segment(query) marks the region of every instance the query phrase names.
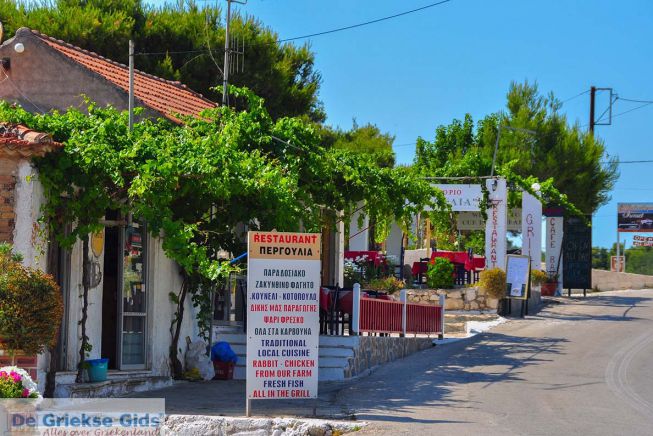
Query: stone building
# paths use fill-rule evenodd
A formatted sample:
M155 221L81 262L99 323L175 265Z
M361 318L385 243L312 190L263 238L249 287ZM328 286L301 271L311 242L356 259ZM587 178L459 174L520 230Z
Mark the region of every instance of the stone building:
M88 312L87 333L93 348L88 358L109 357L109 381L98 384L74 384L75 371L79 360L81 303L82 248L80 242L68 251L40 238L38 219L43 196L37 173L30 161L31 157L51 151L59 147L48 135L32 131L20 126L3 125L0 129L0 241L10 241L25 258L24 263L50 272L61 285L65 304L65 312L59 339L60 359L53 364L58 369L56 396L118 395L133 390L143 390L171 383L168 353L171 337L169 329L175 311L167 295L172 291L178 291L182 283L178 265L165 256L159 239L148 236L143 225L107 212L104 232L91 238L92 287ZM129 74L126 66L27 28L20 28L15 36L0 45L0 99L20 105L28 111L42 113L74 107L85 110L85 97L100 105L111 105L120 110L128 109ZM135 75L135 106L144 108L142 116L180 122L178 115L193 116L217 105L178 82L168 81L136 70ZM330 232L324 252L331 256L322 263L325 283L342 283L342 232ZM184 338L197 339L199 334L193 308L188 302L180 344L183 348ZM36 366L40 389L44 387L46 371L50 364L49 356L24 357L23 366ZM226 317L234 316L223 310Z
M110 377L107 383L78 385L73 383L79 356L80 339L82 250L79 243L70 250L63 250L40 238L38 222L43 195L31 158L53 150L60 145L51 142L48 135L17 126L3 125L0 141L0 241L12 242L16 251L24 255L25 264L45 270L54 276L62 287L65 305L65 313L60 332L57 383L57 396L113 395L134 389L145 389L169 383L168 349L170 342L169 328L174 311L167 294L180 288L181 282L178 266L164 255L159 238L150 238L139 223L133 223L108 212L105 232L93 236L91 260L94 273L93 287L90 291L87 328L92 348L88 358L109 357ZM29 111L43 113L54 109L65 110L70 107L85 108L84 95L101 105L109 104L119 109L128 108L128 67L25 28L20 28L15 37L0 45L1 72L0 99L21 105ZM144 108L144 117L164 117L178 123L177 114L192 115L216 105L177 82L171 82L136 71L135 78L136 105ZM17 362L24 366L36 366L39 385L42 390L50 360L48 354L35 358L26 356ZM198 333L190 304L181 337L198 338Z

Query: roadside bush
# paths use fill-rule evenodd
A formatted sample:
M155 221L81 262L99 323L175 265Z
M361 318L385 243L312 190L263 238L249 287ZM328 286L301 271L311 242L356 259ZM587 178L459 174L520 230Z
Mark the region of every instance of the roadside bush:
M478 285L480 289L484 291L489 297L496 299L502 299L506 294L506 274L501 268L495 268L493 269L485 270L480 273Z
M443 258L435 258L433 262L429 263L426 275L427 275L427 285L431 288L452 288L454 283L453 272L454 274L454 265L449 259Z
M12 254L10 249L5 243L0 250L0 336L3 342L3 348L9 351L10 355L14 355L16 351L21 350L27 354L35 354L43 352L45 347L56 345L57 333L61 322L63 311L63 304L60 290L52 277L38 270L24 267L18 260L20 258Z

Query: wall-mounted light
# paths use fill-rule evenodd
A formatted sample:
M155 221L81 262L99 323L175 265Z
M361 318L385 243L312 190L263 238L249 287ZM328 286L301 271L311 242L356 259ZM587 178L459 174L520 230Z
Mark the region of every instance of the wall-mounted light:
M18 53L23 53L25 49L25 47L23 43L22 43L19 42L14 45L14 50Z
M536 182L534 182L531 186L531 187L535 192L539 192L541 188L540 184Z

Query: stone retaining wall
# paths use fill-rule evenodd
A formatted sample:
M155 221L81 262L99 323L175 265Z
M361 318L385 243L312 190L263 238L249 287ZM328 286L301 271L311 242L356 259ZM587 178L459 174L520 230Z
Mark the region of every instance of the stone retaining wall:
M408 303L429 304L437 304L439 300L439 295L446 295L446 300L445 310L491 311L496 312L498 305L498 300L488 297L485 292L476 287L468 287L470 288L450 289L412 289L407 291Z
M357 345L354 349L354 357L350 359L349 365L345 370L345 378L349 378L357 375L361 375L379 365L403 358L414 353L427 349L433 346L433 338L427 338L363 336L359 336Z

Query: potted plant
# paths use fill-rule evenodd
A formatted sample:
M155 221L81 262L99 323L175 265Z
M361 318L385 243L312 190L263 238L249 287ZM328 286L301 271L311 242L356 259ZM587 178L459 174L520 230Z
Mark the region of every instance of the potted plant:
M548 276L546 272L539 270L533 270L531 273L531 284L532 288L541 290L541 285L546 282Z
M554 272L549 272L545 280L541 285L541 296L554 296L558 287L558 274Z

